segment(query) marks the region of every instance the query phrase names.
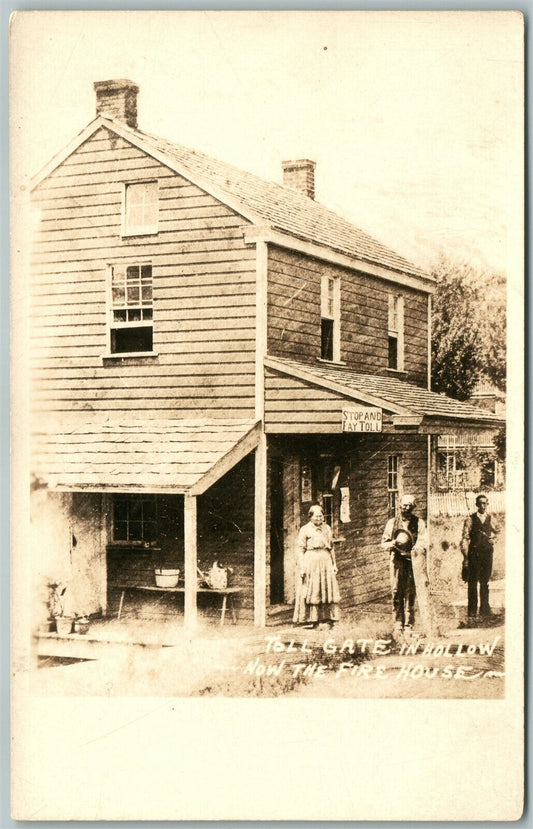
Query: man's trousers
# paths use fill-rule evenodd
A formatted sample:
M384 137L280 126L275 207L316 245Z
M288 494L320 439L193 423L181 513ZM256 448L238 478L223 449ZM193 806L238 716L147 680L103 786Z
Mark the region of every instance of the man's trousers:
M489 616L491 612L489 601L489 587L488 583L492 575L493 557L493 549L482 551L471 549L468 554L468 608L467 612L469 617L475 617L478 609L478 583L479 585L479 611L481 616Z
M416 592L411 559L396 552L391 555L390 564L390 571L394 618L395 622L401 624L402 628L405 624L414 625L414 607Z

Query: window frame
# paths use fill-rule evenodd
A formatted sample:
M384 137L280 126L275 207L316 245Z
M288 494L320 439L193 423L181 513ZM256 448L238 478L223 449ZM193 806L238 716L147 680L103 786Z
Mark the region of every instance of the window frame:
M112 546L123 547L151 547L155 546L157 542L158 524L158 502L155 494L141 493L112 493L111 501L110 520L110 542ZM142 537L138 539L119 539L115 538L115 529L116 525L115 510L119 499L124 500L127 505L128 516L125 520L127 525L127 535L130 536L130 525L134 519L130 517L131 506L135 500L141 503L141 518L140 520ZM142 506L144 502L150 502L153 506L153 518L144 520L142 516ZM149 524L153 524L153 536L150 540L144 537L144 527Z
M151 260L138 259L134 261L108 263L107 270L107 352L106 356L116 358L131 356L154 355L153 345L154 331L153 267ZM114 269L119 268L124 269L125 287L125 299L127 284L127 268L138 267L139 274L140 303L129 307L127 301L120 307L115 306L113 294L113 285ZM152 348L148 350L142 349L130 351L121 351L113 350L113 331L130 329L151 328ZM150 267L151 305L143 305L142 296L142 275L141 268ZM138 320L129 320L119 321L114 318L115 311L123 310L125 311L139 309L142 317ZM143 319L143 309L146 310L151 308L151 317Z
M156 235L159 231L159 181L156 179L146 179L148 180L125 182L123 184L121 234L123 237L147 235ZM127 210L128 189L139 187L145 187L148 185L155 185L155 205L156 219L153 224L128 225Z
M387 503L388 517L391 518L396 516L402 489L402 454L391 454L387 456Z
M402 295L388 294L388 345L387 366L388 370L395 371L404 371L405 359L404 350L404 298ZM390 348L391 340L394 340L396 344L396 365L390 365Z
M341 350L340 346L341 340L341 318L340 277L327 274L322 274L321 278L320 295L320 332L321 338L320 355L320 359L330 362L340 362L341 356ZM326 320L332 327L331 344L331 357L324 356L323 324Z

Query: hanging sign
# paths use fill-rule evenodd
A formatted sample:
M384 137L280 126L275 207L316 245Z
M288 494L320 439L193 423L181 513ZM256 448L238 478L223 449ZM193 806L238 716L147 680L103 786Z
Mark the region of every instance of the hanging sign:
M341 494L340 513L340 521L343 523L347 523L351 521L350 514L350 495L348 487L341 487L340 490Z
M375 407L353 406L342 409L342 431L346 432L369 433L382 431L382 409Z
M301 469L301 500L303 503L312 501L312 480L311 469L309 465L303 465Z

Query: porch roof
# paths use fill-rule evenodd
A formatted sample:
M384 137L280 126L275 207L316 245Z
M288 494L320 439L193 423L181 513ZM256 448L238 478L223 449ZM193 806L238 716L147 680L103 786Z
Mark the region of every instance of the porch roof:
M173 419L157 420L94 418L89 421L73 415L50 422L41 418L33 430L32 469L37 478L55 490L139 491L201 494L256 447L262 424L253 420L207 419Z
M478 428L497 428L505 422L503 418L482 408L389 376L361 374L341 366L330 366L319 363L315 364L304 363L286 358L269 357L265 359L265 367L298 379L307 384L312 384L337 393L341 396L372 406L377 406L391 413L394 425L400 427L431 427L431 431L438 431L439 424L451 425L455 423L455 428L467 427Z

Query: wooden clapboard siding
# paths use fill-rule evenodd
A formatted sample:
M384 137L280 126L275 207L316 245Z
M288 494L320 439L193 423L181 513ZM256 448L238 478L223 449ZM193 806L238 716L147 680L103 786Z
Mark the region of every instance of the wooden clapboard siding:
M400 455L404 492L411 492L417 499L416 513L425 519L427 514L426 492L427 442L425 436L389 434L373 435L339 434L330 437L310 438L274 437L270 439L289 464L294 464L295 452L299 466L305 463L312 468L313 487L312 500L316 501L319 496L319 484L324 454L341 466L338 486L348 487L350 500L350 522L339 523L334 529L338 541L335 546L338 566L342 609L356 611L359 605L377 598L390 595L389 572L389 557L380 547L382 534L388 517L387 476L389 455ZM307 514L311 502L301 503L299 487L297 483L283 495L293 500L300 526L308 520ZM286 559L293 561L292 546L285 551ZM334 494L337 511L340 500L338 488ZM291 513L291 504L287 505L287 513Z
M33 192L41 220L33 252L33 271L31 353L34 407L39 411L137 411L156 418L159 412L185 416L233 412L237 416L250 416L254 409L255 287L256 271L254 246L244 246L243 230L248 221L204 191L126 141L102 128L54 170ZM109 264L139 261L152 264L154 308L154 357L105 358L108 343L106 297ZM123 183L158 180L160 204L158 234L121 237Z
M313 362L320 356L320 291L322 274L341 279L341 358L349 368L362 373L386 372L388 356L388 294L393 293L404 296L404 342L406 379L416 384L427 386L427 294L337 266L274 246L269 246L268 316L268 354Z
M417 500L417 513L425 518L427 512L426 495L427 443L423 435L405 436L401 435L373 436L362 435L354 442L357 446L349 455L349 484L351 500L351 521L341 526L344 539L338 546L339 577L344 583L342 603L345 608L353 608L362 603L390 593L389 578L389 557L380 547L381 536L387 519L387 472L389 455L400 455L403 480L403 491L413 493Z
M342 426L342 408L354 403L351 399L343 397L339 394L282 374L267 367L265 375L265 430L270 433L300 433L319 432L340 434Z

